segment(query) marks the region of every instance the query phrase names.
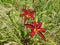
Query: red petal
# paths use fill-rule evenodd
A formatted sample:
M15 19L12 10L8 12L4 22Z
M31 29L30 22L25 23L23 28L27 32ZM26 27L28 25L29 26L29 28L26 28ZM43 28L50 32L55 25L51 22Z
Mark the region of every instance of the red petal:
M20 14L20 16L25 16L25 14Z
M46 39L43 34L39 31L38 33L42 38L43 39L46 41Z
M36 33L32 31L30 34L30 35L32 38L35 34Z
M31 11L31 9L28 9L27 12L30 13Z
M26 24L24 25L28 28L31 28L33 31L34 26L30 24Z
M37 28L39 28L43 25L42 24L41 22L38 22Z
M31 23L35 26L37 25L36 21L35 20L34 22Z
M34 17L35 16L31 15L31 18L34 19Z
M42 32L43 32L47 31L43 28L40 28L41 33Z
M26 9L22 9L23 12L26 13L27 13L27 10Z
M32 15L37 12L34 11L30 11L32 12L30 14Z

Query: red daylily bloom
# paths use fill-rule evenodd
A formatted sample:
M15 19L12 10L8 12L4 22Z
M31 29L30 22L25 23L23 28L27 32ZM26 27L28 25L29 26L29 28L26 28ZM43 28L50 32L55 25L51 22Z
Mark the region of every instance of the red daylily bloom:
M35 34L36 33L40 34L38 35L41 36L45 41L46 39L42 33L43 32L45 32L45 29L41 27L42 25L42 23L40 22L36 23L38 22L33 22L31 26L31 24L25 24L26 27L31 29L30 37L31 36L32 38Z
M21 10L25 13L19 15L25 17L24 23L25 21L26 23L26 20L30 18L34 19L33 13L34 15L35 11L31 11L30 9L26 10L25 9Z

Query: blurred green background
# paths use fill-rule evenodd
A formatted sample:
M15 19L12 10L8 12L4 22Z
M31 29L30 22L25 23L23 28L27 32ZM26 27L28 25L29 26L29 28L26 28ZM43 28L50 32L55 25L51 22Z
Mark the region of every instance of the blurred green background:
M60 0L0 0L0 45L60 45ZM29 9L36 11L35 17L35 21L44 23L42 24L43 26L46 30L46 32L44 34L47 40L48 41L45 41L38 35L37 34L32 38L29 37L29 33L31 32L30 29L25 28L24 24L23 23L24 19L23 21L23 17L18 16L22 13L22 10L23 8L26 9L24 8ZM30 19L29 18L28 23L30 23L34 20Z

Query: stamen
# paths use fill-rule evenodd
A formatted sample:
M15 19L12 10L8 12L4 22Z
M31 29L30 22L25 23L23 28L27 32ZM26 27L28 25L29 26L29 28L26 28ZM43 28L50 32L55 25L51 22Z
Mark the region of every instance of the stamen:
M34 30L34 32L38 32L40 30L35 27Z
M27 13L26 17L29 18L30 17Z
M36 28L35 27L34 32L37 32Z

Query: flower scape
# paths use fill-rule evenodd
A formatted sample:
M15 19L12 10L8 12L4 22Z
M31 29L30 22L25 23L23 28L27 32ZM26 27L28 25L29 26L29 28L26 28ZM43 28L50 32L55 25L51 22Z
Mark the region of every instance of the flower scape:
M35 13L37 13L35 11L31 11L31 9L26 10L26 9L21 10L23 11L23 14L20 14L21 17L24 17L24 26L25 24L26 28L30 28L31 29L30 36L31 37L32 37L36 34L39 34L37 35L41 36L42 39L46 41L46 39L44 35L41 33L46 31L45 28L42 27L42 22L39 22L33 21L32 24L27 24L26 21L30 18L32 18L34 20L35 19L34 14Z

